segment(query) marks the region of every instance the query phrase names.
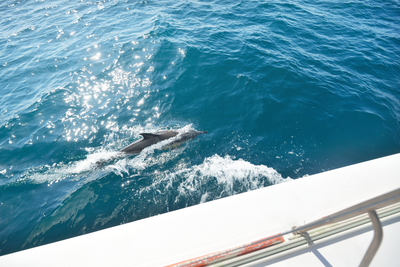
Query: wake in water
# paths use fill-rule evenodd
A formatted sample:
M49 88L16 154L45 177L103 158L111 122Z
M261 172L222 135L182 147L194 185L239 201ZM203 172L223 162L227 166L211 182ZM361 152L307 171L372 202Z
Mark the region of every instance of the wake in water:
M144 171L141 175L150 176L152 181L147 187L132 189L140 194L152 191L169 192L175 196L175 202L179 202L182 198L191 197L198 199L197 203L201 203L206 201L247 191L290 180L291 178L283 178L275 169L262 165L254 165L242 159L236 159L228 154L223 157L216 154L205 158L202 164L196 165L190 165L190 159L182 158L183 151L189 146L184 146L177 149L159 152L160 150L173 144L183 135L195 130L191 124L176 130L178 135L145 148L137 156L128 156L118 151L111 151L119 141L114 141L97 150L92 148L86 149L89 153L85 159L67 164L61 163L29 170L22 179L27 179L34 183L46 183L50 186L63 180L78 182L71 194L89 182L106 176L112 173L124 179L136 177L139 172ZM99 167L99 162L106 163ZM135 132L134 136L139 135Z
M176 136L159 142L143 149L140 154L139 154L132 159L126 158L130 155L117 151L111 151L119 141L113 141L109 142L103 147L97 150L93 148L86 148L85 150L90 153L84 159L66 164L62 163L33 168L27 171L19 180L29 180L35 183L40 183L49 182L49 184L60 181L68 177L73 177L81 174L82 175L92 171L99 171L102 166L105 170L112 171L122 177L122 173L129 173L127 169L129 167L139 170L142 170L151 164L145 160L149 155L154 154L155 151L164 149L179 141L182 136L195 130L191 124L173 131L179 132ZM143 131L143 127L139 127L134 131ZM109 166L104 163L110 163L110 166ZM138 136L138 132L133 135Z
M91 149L85 159L65 165L61 164L49 167L41 172L34 172L30 177L34 183L46 183L50 186L54 186L61 181L76 182L72 189L59 199L60 203L50 215L45 217L38 223L25 241L24 246L28 247L45 238L55 229L63 233L70 233L72 228L83 233L94 231L113 225L114 220L129 222L162 213L240 193L291 180L291 178L283 178L275 169L262 165L255 165L240 158L228 155L222 156L215 154L211 156L204 158L200 164L192 164L193 158L189 157L191 149L196 149L197 143L189 143L173 150L159 151L164 147L170 145L180 137L176 136L148 147L136 156L119 158L119 152L108 150L115 147L115 142L110 142L99 150ZM191 124L177 130L181 134L194 131ZM95 164L100 160L107 160L108 164L99 169Z
M182 197L201 192L201 198L200 203L204 202L208 199L212 199L224 197L251 190L257 189L262 187L292 180L291 178L283 178L275 169L262 165L254 165L242 159L236 160L229 156L222 157L217 155L206 158L202 164L181 169L167 175L165 179L169 181L168 185L173 190L173 181L181 179L178 189L179 193L176 202Z

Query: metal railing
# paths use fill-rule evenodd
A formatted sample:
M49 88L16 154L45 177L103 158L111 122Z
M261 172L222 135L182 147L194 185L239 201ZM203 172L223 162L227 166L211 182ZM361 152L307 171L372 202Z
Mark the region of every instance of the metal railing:
M307 232L310 230L330 224L339 222L367 213L371 220L374 231L374 237L369 247L360 264L361 267L369 266L376 253L378 250L383 238L383 230L379 218L376 213L376 210L396 203L400 201L400 189L398 189L382 195L360 203L335 213L299 227L294 227L291 233L295 234L299 234L305 237L309 245L313 244Z

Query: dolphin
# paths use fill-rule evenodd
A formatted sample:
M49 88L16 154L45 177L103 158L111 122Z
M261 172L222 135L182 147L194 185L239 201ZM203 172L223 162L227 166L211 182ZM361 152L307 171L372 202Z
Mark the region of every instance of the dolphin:
M127 146L119 151L119 152L127 154L138 154L145 148L167 139L177 136L179 137L170 144L162 148L165 149L173 148L186 141L193 139L199 135L207 133L207 131L197 131L193 130L183 133L178 136L179 132L171 130L164 130L166 131L161 131L154 133L139 133L143 138Z

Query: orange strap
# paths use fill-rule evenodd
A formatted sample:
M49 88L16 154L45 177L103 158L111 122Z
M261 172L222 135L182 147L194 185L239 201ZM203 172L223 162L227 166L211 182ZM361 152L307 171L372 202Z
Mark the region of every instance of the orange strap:
M209 254L184 261L170 265L164 267L196 267L205 266L216 261L232 258L241 255L245 254L264 248L280 243L284 243L284 239L279 233L277 237L276 235L262 239L243 245L229 249Z

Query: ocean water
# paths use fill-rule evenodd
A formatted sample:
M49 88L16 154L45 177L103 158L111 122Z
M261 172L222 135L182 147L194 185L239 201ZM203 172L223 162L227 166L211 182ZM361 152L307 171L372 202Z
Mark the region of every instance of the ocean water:
M348 165L400 152L400 1L394 1L169 1L118 1L2 0L0 7L0 256L10 253L214 200ZM161 150L160 144L145 149L140 155L113 160L115 152L139 138L141 132L155 132L164 129L176 129L182 132L194 129L209 131L173 150ZM95 163L100 159L111 160L99 168ZM278 200L267 205L280 205Z

